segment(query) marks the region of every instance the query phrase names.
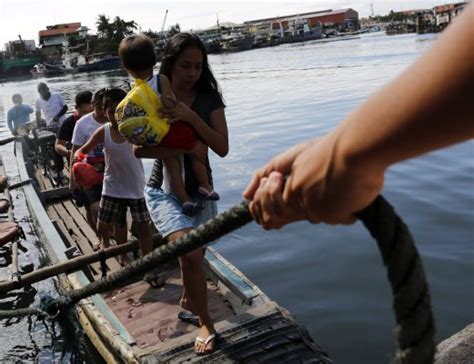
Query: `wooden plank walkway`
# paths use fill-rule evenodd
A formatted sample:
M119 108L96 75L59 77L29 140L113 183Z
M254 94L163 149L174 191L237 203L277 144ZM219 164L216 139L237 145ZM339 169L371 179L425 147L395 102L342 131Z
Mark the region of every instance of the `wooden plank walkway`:
M125 285L119 289L103 294L103 298L116 316L124 325L136 342L139 348L144 348L166 342L176 337L196 331L196 337L198 328L178 320L177 315L182 309L179 304L183 289L179 268L177 262L169 269L160 269L167 278L165 286L158 289L153 288L146 282L142 280L132 280L133 284ZM97 240L95 233L88 224L84 208L78 208L69 198L61 201L55 201L48 204L47 212L51 219L55 221L58 227L70 246L75 246L84 254L89 254L93 252L92 245ZM219 321L235 316L230 304L219 294L216 286L208 280L208 297L209 313L214 320ZM47 178L37 171L36 176L39 182L41 191L55 188ZM89 266L93 277L98 280L101 276L100 263L94 263ZM107 262L108 269L111 271L122 268L115 258L109 258Z
M120 327L119 331L104 331L96 326L92 329L102 333L108 341L117 359L138 360L142 363L185 362L234 362L257 363L266 362L331 363L330 359L313 341L306 330L284 309L273 302L240 272L216 252L209 248L206 266L210 278L207 282L207 291L209 310L219 334L218 347L214 353L206 356L196 356L194 349L194 340L198 333L198 328L179 320L176 315L182 310L179 303L183 290L179 267L176 261L154 269L166 277L166 284L160 288L154 288L141 279L132 279L118 289L101 294L101 304L97 306L83 306L94 320L95 325L108 324L103 317L112 317ZM76 246L83 254L91 253L93 244L97 238L93 229L88 225L84 208L78 208L69 198L50 202L46 206L49 217L56 222L56 226L68 247ZM35 175L39 183L40 191L50 190L54 187L47 178L37 171ZM90 265L91 279L97 279L101 277L100 263ZM121 268L115 257L107 260L108 269L112 271ZM100 310L98 315L92 312Z
M177 267L163 273L166 277L166 283L163 287L158 289L152 288L145 282L141 280L103 296L107 303L135 340L140 349L167 342L172 339L193 332L197 335L198 328L177 319L177 314L182 310L179 304L183 289L179 268ZM224 301L214 285L208 281L208 302L210 315L217 322L235 316L233 311L228 303Z

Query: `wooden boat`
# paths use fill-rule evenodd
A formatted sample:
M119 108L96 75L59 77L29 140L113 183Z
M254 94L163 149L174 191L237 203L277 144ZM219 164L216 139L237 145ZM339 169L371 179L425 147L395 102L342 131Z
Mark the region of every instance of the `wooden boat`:
M163 288L153 288L141 279L135 278L119 289L83 299L75 308L75 313L80 324L101 356L109 363L208 362L279 362L288 360L298 362L327 363L332 362L313 341L304 327L297 323L290 313L269 298L241 272L214 249L209 246L204 262L208 279L207 283L210 313L214 320L219 337L217 349L214 353L204 356L196 356L193 349L198 328L177 319L177 314L182 310L178 303L183 288L177 263L170 263L160 269L160 273L166 275L167 281ZM38 237L46 249L53 264L68 261L73 251L86 255L91 253L95 235L86 220L84 211L73 203L65 186L54 188L50 180L33 164L29 144L24 139L14 143L20 179L24 180L31 179L32 183L22 186L30 214L37 228ZM62 290L78 289L101 277L100 263L93 263L79 271L58 276ZM117 260L112 258L106 261L108 271L113 271L121 268Z

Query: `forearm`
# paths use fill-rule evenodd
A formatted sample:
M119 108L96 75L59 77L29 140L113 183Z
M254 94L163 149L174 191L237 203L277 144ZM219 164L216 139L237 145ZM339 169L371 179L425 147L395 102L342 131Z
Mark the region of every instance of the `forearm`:
M35 117L36 115L36 121L39 122L41 121L41 113L40 111L36 111Z
M338 141L338 150L346 155L348 163L377 166L383 168L402 160L474 137L473 107L470 95L474 95L474 28L470 24L474 11L470 5L464 13L446 32L428 53L386 87L372 96L368 101L347 117L341 126L334 131Z
M95 146L91 146L91 145L86 144L76 150L74 154L76 155L83 154L87 155L90 151L94 149Z
M222 115L217 116L224 119L222 120L224 121L218 122L219 128L215 129L211 127L206 123L196 114L194 120L190 123L195 131L207 146L220 156L223 157L227 155L229 149L227 128L225 120L225 116L221 110L220 112Z
M76 153L80 148L80 146L74 145L73 145L70 152L70 167L71 165L71 168L74 163L74 158Z
M57 139L55 145L55 151L62 156L68 158L70 158L70 153L65 144L65 141L64 141Z
M58 119L66 113L68 108L67 108L66 104L61 110L61 111L54 117Z

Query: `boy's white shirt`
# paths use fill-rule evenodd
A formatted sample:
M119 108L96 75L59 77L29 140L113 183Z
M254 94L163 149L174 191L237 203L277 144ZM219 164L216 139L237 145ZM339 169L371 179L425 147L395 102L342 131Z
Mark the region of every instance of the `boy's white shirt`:
M93 116L93 112L92 112L83 116L77 121L73 131L73 135L71 143L77 146L82 146L90 139L93 134L102 124L95 120ZM103 156L103 143L100 143L98 146L88 153L88 155L93 156ZM99 151L102 150L102 153Z

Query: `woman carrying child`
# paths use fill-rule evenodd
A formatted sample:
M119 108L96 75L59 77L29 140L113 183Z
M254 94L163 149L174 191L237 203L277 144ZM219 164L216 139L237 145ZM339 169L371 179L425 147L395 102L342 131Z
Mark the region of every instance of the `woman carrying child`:
M216 81L210 69L204 45L196 35L181 33L174 36L168 43L161 63L160 76L165 75L177 100L162 110L163 114L172 120L180 120L191 126L199 139L222 158L228 153L228 133L223 101ZM162 159L179 158L184 170L184 181L187 194L194 196L199 194L199 183L192 165L192 160L197 157L195 149L192 156L188 151L182 159L183 150L168 148L160 145L151 147L137 147L135 153L138 158L156 158L148 185L145 190L145 196L152 219L160 233L171 242L217 214L217 203L211 199L203 199L203 208L193 218L184 213L182 203L178 196L170 191L170 177L162 163ZM200 329L195 344L196 354L206 354L214 351L216 338L213 322L209 315L208 308L206 279L202 263L204 253L203 249L198 249L179 258L184 288L181 304L184 309L191 311L199 317ZM148 81L153 88L153 69L154 61L153 44L145 35L126 37L122 42L119 49L122 62L131 75ZM138 70L130 65L129 60L134 58L144 62L148 54L148 65ZM212 176L207 153L200 157L205 163L209 184L212 189Z

